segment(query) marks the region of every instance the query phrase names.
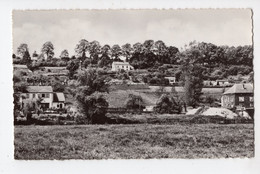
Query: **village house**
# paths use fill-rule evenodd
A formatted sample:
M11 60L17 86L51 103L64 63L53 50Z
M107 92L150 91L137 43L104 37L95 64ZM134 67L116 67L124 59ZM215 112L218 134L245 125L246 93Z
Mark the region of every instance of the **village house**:
M36 100L40 98L41 100L41 107L45 109L54 108L64 108L65 104L65 97L63 93L57 93L53 92L53 90L51 86L27 86L26 91L26 92L21 95L20 102L23 103L24 103L24 99L25 101L32 100Z
M225 92L224 92L222 97L221 99L221 103L222 107L229 108L235 108L233 107L240 108L245 108L245 109L254 107L253 90L253 84L247 84L243 83L245 84L236 84L234 85L229 89Z
M176 78L174 77L166 77L164 78L169 80L169 84L172 85L176 84Z
M122 69L126 71L133 70L134 69L133 66L132 66L127 62L113 62L112 65L112 69L110 70L115 71L117 71Z

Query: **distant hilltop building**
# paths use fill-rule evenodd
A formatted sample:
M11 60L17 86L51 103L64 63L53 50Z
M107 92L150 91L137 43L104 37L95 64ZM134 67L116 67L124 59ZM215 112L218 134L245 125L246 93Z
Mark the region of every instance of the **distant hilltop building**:
M132 66L127 62L113 62L112 65L112 71L118 71L122 69L126 71L133 70L134 70L133 66Z

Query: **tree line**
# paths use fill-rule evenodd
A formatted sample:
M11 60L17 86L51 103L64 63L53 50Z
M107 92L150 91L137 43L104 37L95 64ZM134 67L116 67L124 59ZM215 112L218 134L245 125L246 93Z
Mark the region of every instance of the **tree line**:
M95 64L101 67L105 67L111 65L111 62L116 61L123 61L122 57L136 69L144 69L152 67L155 65L168 64L181 64L182 58L182 54L186 49L192 45L194 50L198 53L196 56L196 62L209 67L213 67L221 65L241 65L252 66L253 54L253 49L251 45L239 46L236 47L232 46L218 46L211 43L199 42L190 42L189 45L185 45L181 50L174 46L168 46L162 41L147 40L142 43L138 42L132 45L128 43L121 46L117 44L111 46L107 44L102 46L98 41L92 41L90 42L85 39L81 39L75 47L75 55L69 56L69 52L65 49L60 53L59 58L54 57L54 45L49 41L43 44L40 55L35 52L31 55L34 57L43 62L40 63L54 66L67 66L68 61L76 59L80 60L83 66L87 66L90 64ZM24 64L29 64L31 61L31 57L29 51L29 47L26 43L22 43L17 49L17 55L13 53L13 58L17 60L13 63Z

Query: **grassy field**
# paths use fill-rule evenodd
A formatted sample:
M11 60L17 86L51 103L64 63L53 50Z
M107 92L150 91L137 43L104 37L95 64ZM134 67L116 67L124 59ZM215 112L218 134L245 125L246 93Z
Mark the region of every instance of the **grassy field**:
M164 158L216 158L239 157L254 157L254 147L253 124L220 125L218 124L201 124L181 125L177 124L173 125L162 125L142 124L140 125L93 125L71 126L15 126L15 138L14 142L15 148L15 159L96 159L133 159Z

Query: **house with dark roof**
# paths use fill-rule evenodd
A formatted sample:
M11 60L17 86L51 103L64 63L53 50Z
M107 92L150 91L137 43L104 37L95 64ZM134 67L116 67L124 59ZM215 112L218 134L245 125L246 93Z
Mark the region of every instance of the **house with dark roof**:
M254 105L253 90L253 84L245 83L241 83L243 84L235 84L225 92L224 92L222 97L221 99L221 103L222 107L229 108L234 108L234 107L238 108L253 109Z
M31 100L35 100L40 99L42 108L46 109L51 108L64 108L65 104L65 98L63 93L57 93L53 92L53 88L50 86L27 86L26 91L26 92L22 94L20 100L21 102Z

